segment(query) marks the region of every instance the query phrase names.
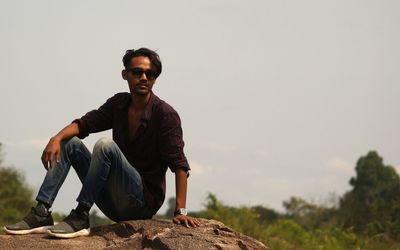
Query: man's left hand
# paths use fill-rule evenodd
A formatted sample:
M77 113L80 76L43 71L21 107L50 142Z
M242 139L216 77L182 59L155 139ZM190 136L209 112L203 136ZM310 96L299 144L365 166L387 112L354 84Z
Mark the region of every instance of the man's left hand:
M192 218L188 216L178 214L174 217L173 222L176 224L180 224L189 228L190 226L193 227L198 227L200 224L200 222L194 218Z

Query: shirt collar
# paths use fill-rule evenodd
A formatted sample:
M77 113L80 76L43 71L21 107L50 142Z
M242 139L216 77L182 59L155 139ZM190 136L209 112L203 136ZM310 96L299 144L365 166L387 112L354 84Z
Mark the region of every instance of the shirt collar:
M142 115L141 120L145 121L149 121L151 119L153 110L153 106L157 104L158 103L160 99L151 91L149 100ZM131 102L131 97L129 93L128 94L127 92L125 97L118 106L118 108L123 109L127 108Z

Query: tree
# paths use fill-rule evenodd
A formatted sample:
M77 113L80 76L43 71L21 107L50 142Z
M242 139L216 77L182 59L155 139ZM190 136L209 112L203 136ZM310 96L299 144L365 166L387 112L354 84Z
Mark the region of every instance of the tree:
M285 208L288 215L292 217L303 217L310 213L314 210L316 209L316 205L310 203L299 197L291 197L288 201L284 201L283 204Z
M267 207L262 206L260 205L256 205L258 206L253 206L252 209L258 214L259 222L264 225L268 225L273 223L277 221L281 216L279 213L274 210Z
M254 208L244 206L236 207L232 207L224 205L221 201L217 199L216 195L209 193L204 204L205 210L195 213L191 214L196 217L201 217L210 219L214 219L220 221L224 223L228 226L240 232L253 237L257 239L261 239L262 235L262 226L259 220L259 215Z
M366 156L360 157L355 168L356 172L356 176L350 179L350 184L354 189L345 194L341 201L340 207L341 221L344 228L351 227L358 233L365 232L369 234L376 234L390 231L389 232L393 234L398 234L400 225L400 179L394 168L383 163L383 159L374 151L370 151Z
M0 209L0 225L14 222L21 219L27 212L34 203L32 196L33 192L32 189L27 186L24 177L22 173L12 167L7 167L3 165L2 148L1 142L0 144Z
M283 204L286 210L287 217L293 220L304 228L308 230L313 230L320 227L334 223L334 218L337 211L334 205L331 207L324 205L318 205L307 201L302 198L298 197L291 197L288 201L284 201Z

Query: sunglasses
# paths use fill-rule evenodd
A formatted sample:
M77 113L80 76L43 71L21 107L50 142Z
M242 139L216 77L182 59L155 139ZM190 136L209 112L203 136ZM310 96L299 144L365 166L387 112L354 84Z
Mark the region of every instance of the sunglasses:
M127 68L126 71L131 72L133 76L138 77L140 77L145 73L147 79L152 80L156 79L157 76L155 71L151 70L144 70L140 68Z

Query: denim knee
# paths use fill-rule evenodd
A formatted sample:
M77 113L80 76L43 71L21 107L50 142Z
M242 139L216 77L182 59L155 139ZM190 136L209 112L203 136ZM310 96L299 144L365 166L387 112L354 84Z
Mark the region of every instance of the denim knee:
M95 155L107 153L114 150L116 145L114 141L110 138L106 137L102 137L102 138L98 140L94 146L93 150L93 154Z
M61 147L66 149L68 153L71 149L73 150L81 146L84 143L77 137L75 136L67 140L61 142Z

